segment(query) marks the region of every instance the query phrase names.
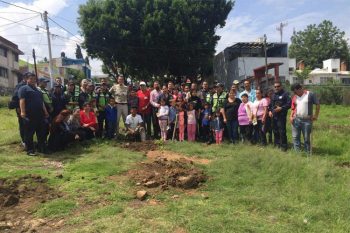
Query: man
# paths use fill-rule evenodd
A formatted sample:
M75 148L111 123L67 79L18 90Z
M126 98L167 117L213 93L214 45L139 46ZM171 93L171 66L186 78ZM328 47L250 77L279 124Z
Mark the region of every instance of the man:
M117 113L116 132L118 135L119 131L119 125L120 119L122 116L123 120L124 123L128 114L128 107L127 100L128 92L128 88L125 84L124 77L122 76L118 76L117 83L118 84L114 84L110 90L110 93L114 96L116 104L117 109Z
M96 105L98 112L97 116L98 126L98 131L96 134L97 137L102 137L103 135L103 131L107 132L107 127L106 114L105 109L109 102L109 99L112 97L108 90L107 84L103 82L100 87L96 96Z
M151 123L152 119L151 114L150 96L150 92L147 88L146 83L142 81L141 83L140 81L140 90L138 90L137 94L138 100L139 98L138 105L138 113L141 115L144 122L145 128L146 126L147 137L150 138L151 136Z
M202 85L202 89L199 92L199 96L201 100L201 102L204 106L204 102L205 104L207 99L207 95L209 92L209 86L207 81L203 81Z
M256 99L256 91L253 89L251 89L251 84L249 80L245 80L247 81L244 81L244 91L241 92L239 96L241 99L241 97L243 94L247 94L248 96L248 100L253 103Z
M71 111L78 106L78 103L80 91L79 86L76 86L73 80L69 80L67 85L66 90L64 93L64 97L66 101L66 109L70 110Z
M236 97L239 98L240 97L239 84L240 82L238 80L234 80L233 83L233 85L231 89L234 89L236 93Z
M27 150L27 154L30 156L35 156L35 150L33 140L34 133L36 133L37 138L38 142L38 148L39 152L46 153L45 120L49 115L45 106L44 102L43 95L36 86L36 76L33 74L27 74L27 85L23 86L19 89L20 109L20 115L24 122L24 128L25 142Z
M53 88L52 91L51 97L53 110L51 114L51 119L54 119L62 110L66 108L66 104L67 104L66 100L64 97L62 89L62 85L60 85L56 83Z
M169 81L167 85L168 91L171 95L172 95L175 88L174 83L171 81Z
M52 99L50 94L48 90L46 89L47 85L50 81L49 79L45 78L39 78L38 86L37 89L42 93L45 106L48 113L51 114L53 112Z
M227 93L223 90L224 86L223 84L219 83L217 83L216 86L216 92L213 96L212 105L212 112L215 113L217 109L218 110L222 108L224 108L225 102L226 104L227 97Z
M310 141L310 137L312 129L312 123L318 119L320 108L320 104L315 94L309 91L303 89L302 85L298 83L292 85L291 90L295 94L292 99L292 110L290 116L290 121L292 125L292 133L294 148L296 151L300 151L301 147L301 133L303 134L304 140L304 146L305 152L310 153L311 149ZM315 114L313 114L313 105L316 105L316 110Z
M145 140L145 131L143 125L143 121L140 115L136 114L137 112L137 108L135 107L134 106L131 110L131 114L127 116L125 123L127 133L126 131L126 135L129 136L134 136L132 137L140 136L142 142L146 141Z
M22 81L16 85L15 90L14 88L14 93L11 99L9 106L10 109L15 109L16 111L17 117L18 119L19 129L21 140L22 145L25 147L25 143L24 126L24 122L20 115L19 96L19 89L27 84L27 77L33 74L29 72L26 73L24 73L22 77Z
M165 100L165 104L169 106L171 101L172 101L173 97L171 93L169 93L169 91L167 87L167 85L163 85L161 93L158 98L158 102L157 100L158 104L160 100L163 99Z
M159 97L161 94L160 86L158 81L155 81L153 85L154 88L155 89L150 92L150 103L152 106L152 116L153 130L154 138L156 139L160 138L160 131L158 119L157 115L156 115L160 106L160 105L158 102Z
M83 105L88 102L89 103L93 101L91 100L95 100L94 86L93 83L83 80L82 82L81 91L79 94L78 102L79 104L80 109L83 109ZM95 106L92 106L90 107L95 108Z
M273 118L273 124L274 140L275 138L274 144L280 148L284 151L288 150L287 149L287 145L286 124L287 112L291 105L291 100L289 95L283 88L281 82L275 82L274 86L275 92L273 96L272 97L269 107L269 116Z

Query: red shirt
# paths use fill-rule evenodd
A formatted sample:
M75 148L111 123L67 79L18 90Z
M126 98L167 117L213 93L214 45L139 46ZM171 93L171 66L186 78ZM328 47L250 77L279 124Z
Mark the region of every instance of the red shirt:
M150 91L148 89L144 91L138 89L137 96L139 99L138 113L141 114L149 114L151 113L150 98ZM144 110L141 109L144 107L146 106L148 107Z
M96 128L97 126L96 117L94 112L92 111L89 112L88 116L86 115L84 110L81 110L80 113L80 122L82 127L84 124L88 124L91 128L92 127Z

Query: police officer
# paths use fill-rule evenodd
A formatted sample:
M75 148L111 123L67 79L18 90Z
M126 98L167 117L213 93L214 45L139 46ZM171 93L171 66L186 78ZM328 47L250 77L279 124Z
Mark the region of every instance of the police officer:
M50 117L45 106L43 98L43 94L37 89L36 84L36 76L31 73L27 75L27 85L22 86L19 90L20 111L20 115L24 122L24 130L25 142L28 155L33 156L35 155L35 150L33 140L34 133L36 133L37 138L38 142L38 151L43 153L47 153L46 147L45 122L45 118Z
M98 128L97 137L102 137L104 128L107 130L106 122L107 124L106 117L105 108L109 102L109 99L113 97L112 96L109 92L107 84L103 82L98 90L98 92L96 96L96 106L98 110L98 114L97 118L98 122Z
M281 82L275 82L274 86L275 92L271 99L271 101L269 107L269 116L273 118L273 124L274 140L275 138L274 144L280 148L284 151L288 150L287 149L287 144L286 125L287 113L289 109L291 106L291 99L288 92L285 91L282 86Z
M43 100L47 111L50 115L53 112L52 99L50 94L48 90L46 89L47 85L50 81L49 79L45 78L39 78L38 86L37 89L42 93L43 97Z
M67 86L66 85L66 90L64 93L64 97L66 101L66 108L71 111L77 107L79 98L80 90L79 86L76 86L73 80L69 80Z
M223 90L224 86L223 84L219 83L217 83L216 86L216 92L213 96L212 105L212 112L216 112L216 110L218 110L224 107L225 103L227 99L227 93Z

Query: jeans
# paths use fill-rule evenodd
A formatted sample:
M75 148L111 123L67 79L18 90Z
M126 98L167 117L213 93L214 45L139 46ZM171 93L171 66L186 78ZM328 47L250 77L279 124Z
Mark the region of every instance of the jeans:
M251 125L240 125L240 128L241 140L243 143L248 142L250 142L251 141L252 127Z
M305 152L310 153L310 147L311 149L310 141L310 137L312 129L312 122L309 120L299 118L295 118L292 125L292 133L294 148L296 151L300 151L301 149L301 134L303 134L304 142L304 148Z
M24 123L23 127L24 131L25 142L27 150L27 152L33 152L35 151L33 139L35 133L36 134L38 142L38 148L41 152L45 149L46 145L46 127L45 122L43 117L39 117L38 116L34 117L25 119L22 119Z
M116 122L114 121L106 121L106 137L109 139L113 139L114 137L114 136L116 129Z
M106 135L106 132L107 128L106 123L107 125L106 120L106 113L103 111L99 111L98 114L97 118L98 124L98 130L96 134L97 137L102 137L103 135L104 130Z
M226 123L228 134L229 138L232 143L238 142L239 140L238 129L239 123L238 125L238 120L228 120Z
M281 116L273 118L273 127L274 137L275 141L274 142L275 146L277 146L283 149L283 150L287 150L288 146L287 144L286 125L286 114L285 116Z
M158 121L158 118L156 114L157 114L158 110L158 108L154 108L153 106L152 111L152 117L153 131L153 135L155 139L161 138L160 137L160 129Z
M151 136L151 130L152 118L151 113L146 113L148 114L141 114L142 118L144 122L145 132L146 130L147 136L149 139Z
M253 126L253 142L255 143L259 143L263 145L265 145L267 144L266 139L266 135L263 129L264 124L263 124L261 120L258 120L256 125Z

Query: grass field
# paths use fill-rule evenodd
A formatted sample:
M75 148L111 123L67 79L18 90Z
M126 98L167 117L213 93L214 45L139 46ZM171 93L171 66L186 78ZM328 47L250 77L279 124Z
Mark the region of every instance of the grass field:
M48 157L28 157L20 150L15 113L4 108L0 109L0 177L18 177L27 174L38 174L48 179L49 185L65 195L60 198L37 205L33 211L34 217L50 220L64 219L64 225L56 232L216 232L350 232L350 167L337 165L350 161L350 108L339 106L321 106L320 120L314 124L314 153L311 158L289 151L285 153L271 147L263 148L256 146L236 145L208 146L198 143L169 143L161 148L190 156L194 156L212 160L208 165L196 165L205 171L209 178L207 182L196 191L187 192L171 189L154 195L148 198L157 200L156 205L149 202L135 204L135 185L122 174L134 167L135 163L146 160L142 153L134 152L121 148L114 142L95 141L74 146L65 152L53 154ZM287 135L291 142L290 128ZM57 174L62 174L62 178L57 178Z

